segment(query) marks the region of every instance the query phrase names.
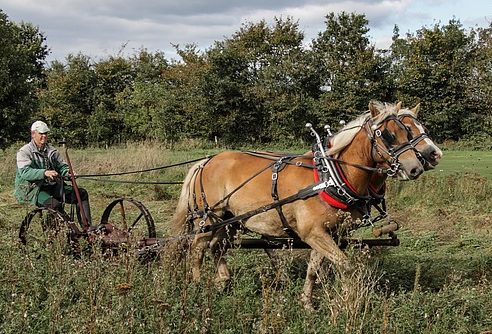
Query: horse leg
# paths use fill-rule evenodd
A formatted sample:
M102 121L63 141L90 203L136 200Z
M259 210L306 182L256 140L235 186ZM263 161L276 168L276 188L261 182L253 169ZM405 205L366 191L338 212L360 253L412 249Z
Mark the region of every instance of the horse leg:
M305 242L310 245L313 250L311 251L303 292L301 296L301 301L306 309L312 309L312 292L317 273L325 256L328 259L343 271L350 270L350 264L347 256L340 249L331 236L322 226L318 228L313 228L309 234L304 239Z
M332 237L322 226L318 228L313 228L311 232L306 236L304 238L304 242L310 245L312 249L319 252L334 264L343 269L346 270L350 269L350 264L348 258L345 253L341 250L335 242Z
M208 249L209 245L210 236L203 236L197 235L193 241L191 248L191 255L192 277L194 282L199 282L201 274L200 270L206 250ZM210 232L206 234L211 234Z
M320 253L314 250L310 251L310 259L308 265L303 291L300 298L301 302L305 308L310 310L314 310L312 303L312 295L313 289L318 272L321 266L324 259L324 256Z
M279 269L280 271L280 261L279 257L275 251L276 250L265 248L264 250L268 256L271 262L274 271L278 272Z
M211 250L214 257L214 262L217 269L215 281L217 284L221 284L230 280L230 272L227 266L227 263L225 257L226 252L229 248L228 241L222 238L215 238L211 241L210 246Z
M232 241L238 230L232 226L226 226L226 227L217 231L210 243L210 247L214 258L214 262L217 270L215 279L215 283L222 288L224 288L227 282L230 281L231 276L228 268L227 263L225 256L227 251L231 246Z
M285 266L282 266L282 260L277 251L273 249L269 249L265 248L264 250L268 256L270 260L273 270L276 274L278 279L279 279L286 282L289 280L288 272L285 270Z

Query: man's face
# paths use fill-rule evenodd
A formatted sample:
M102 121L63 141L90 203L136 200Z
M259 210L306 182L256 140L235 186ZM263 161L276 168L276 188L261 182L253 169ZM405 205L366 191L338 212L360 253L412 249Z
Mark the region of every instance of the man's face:
M48 139L48 133L40 133L36 131L32 131L32 137L37 147L42 147L47 143Z

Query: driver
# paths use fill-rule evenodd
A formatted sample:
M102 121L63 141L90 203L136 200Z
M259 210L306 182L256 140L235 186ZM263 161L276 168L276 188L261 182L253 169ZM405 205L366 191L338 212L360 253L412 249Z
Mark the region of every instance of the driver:
M17 165L15 183L15 196L20 203L29 203L39 207L45 207L53 209L65 214L62 203L77 203L77 200L74 189L63 182L62 177L69 175L69 168L67 164L56 149L48 143L48 134L50 130L45 122L41 121L36 121L31 126L31 141L18 150L16 159ZM82 208L89 224L92 225L89 202L89 197L87 192L84 188L79 188ZM77 204L77 219L82 226L82 221L80 213L80 205Z

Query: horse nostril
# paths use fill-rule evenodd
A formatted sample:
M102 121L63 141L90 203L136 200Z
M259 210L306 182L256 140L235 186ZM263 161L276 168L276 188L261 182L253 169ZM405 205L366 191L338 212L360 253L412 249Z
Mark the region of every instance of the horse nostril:
M425 152L422 153L423 156L425 160L426 160L433 165L436 165L438 161L441 157L442 153L441 154L438 150L432 149L432 150Z
M436 161L438 157L437 151L433 150L432 152L431 150L429 157L430 155L430 159L433 161Z
M414 178L418 177L423 171L421 168L416 167L412 169L411 168L410 175L413 179Z

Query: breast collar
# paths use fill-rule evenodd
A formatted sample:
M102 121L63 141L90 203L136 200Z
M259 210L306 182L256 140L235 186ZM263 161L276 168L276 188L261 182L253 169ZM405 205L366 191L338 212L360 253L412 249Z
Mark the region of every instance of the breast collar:
M324 181L328 181L328 187L323 191L319 193L320 198L332 207L344 210L353 207L362 208L367 206L367 203L373 198L369 194L365 195L358 194L353 186L349 182L339 163L330 159L323 158L320 151L313 150L314 156L313 161L316 167L313 171L315 182Z

